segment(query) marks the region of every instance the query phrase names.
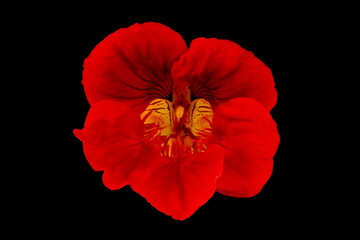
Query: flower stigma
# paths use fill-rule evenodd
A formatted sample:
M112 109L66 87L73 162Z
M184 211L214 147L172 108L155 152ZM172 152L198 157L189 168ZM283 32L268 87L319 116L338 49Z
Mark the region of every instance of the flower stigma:
M176 118L181 118L183 116L184 112L184 107L182 106L178 106L176 109L175 114Z

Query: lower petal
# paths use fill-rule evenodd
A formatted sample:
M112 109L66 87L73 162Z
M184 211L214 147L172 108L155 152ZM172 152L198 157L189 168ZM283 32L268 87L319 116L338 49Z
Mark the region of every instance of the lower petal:
M217 191L228 196L241 197L251 197L259 193L272 174L273 166L273 159L264 155L261 146L257 145L247 141L247 139L242 136L237 136L228 139L222 142L224 154L224 164L222 176L218 179L217 186Z
M134 174L131 180L131 186L134 190L147 199L147 201L160 211L178 220L184 220L190 216L212 196L216 188L216 179L220 176L222 169L222 151L219 146L213 145L204 152L190 155L188 159L180 159L161 157L158 152L148 156L147 162L151 162L151 169L147 171L143 169L137 174Z
M237 197L250 197L259 193L271 175L273 167L273 157L277 149L279 142L279 136L277 130L276 124L266 109L259 103L254 100L247 98L235 98L228 102L219 106L214 115L214 131L217 137L220 140L219 145L223 146L224 156L224 163L223 172L217 183L217 191L226 195Z
M82 141L85 155L88 161L95 171L104 171L103 179L104 185L110 189L118 189L129 183L127 180L129 174L134 168L143 151L143 144L138 132L139 128L140 120L139 116L134 113L130 110L128 105L124 103L110 100L105 100L94 104L90 109L85 123L85 127L81 130L75 129L74 134Z

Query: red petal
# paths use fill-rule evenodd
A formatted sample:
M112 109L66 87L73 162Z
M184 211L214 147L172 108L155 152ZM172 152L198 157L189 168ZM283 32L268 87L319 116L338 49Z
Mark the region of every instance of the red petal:
M141 138L139 136L139 126L136 124L141 124L139 115L133 115L127 104L110 100L105 100L97 103L92 106L89 112L86 120L84 129L80 130L75 129L74 133L79 139L83 141L84 151L87 159L92 167L97 171L104 170L103 181L106 186L111 189L118 189L127 184L127 180L128 174L132 171L143 151ZM136 117L138 117L138 122Z
M213 145L204 152L191 155L188 159L179 160L179 159L161 157L158 153L154 152L153 154L148 156L147 162L151 163L152 170L148 171L141 170L138 174L134 174L131 180L131 186L134 190L147 199L147 201L160 211L171 216L175 219L180 220L184 220L190 216L212 196L216 188L216 180L221 173L222 167L222 152L219 146Z
M123 28L111 34L96 46L84 64L83 79L83 83L88 100L92 104L103 99L111 99L121 101L131 101L132 103L148 101L154 98L167 98L170 96L172 83L170 79L170 71L173 65L187 49L185 42L179 34L167 27L158 23L149 22L142 24L135 24L127 28Z
M279 137L276 125L271 116L263 106L254 100L247 98L237 98L219 106L214 114L213 122L214 130L214 134L221 140L219 144L223 146L224 156L224 161L223 172L217 183L217 191L226 195L238 197L250 197L257 194L265 184L271 175L273 166L273 157L277 149L279 142Z
M194 40L191 44L189 51L175 64L172 70L175 85L181 85L185 82L189 82L191 88L191 92L195 98L204 98L213 103L220 103L229 99L239 97L247 97L255 99L263 105L270 111L276 103L277 93L274 87L274 82L270 69L251 53L245 50L235 43L227 40L224 40L199 38Z

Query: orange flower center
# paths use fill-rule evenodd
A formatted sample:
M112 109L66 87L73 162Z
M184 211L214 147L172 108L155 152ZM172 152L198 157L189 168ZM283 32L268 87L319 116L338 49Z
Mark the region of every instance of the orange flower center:
M182 97L177 99L175 97L173 102L165 99L156 99L151 102L140 116L144 124L144 136L153 144L159 147L161 156L175 158L184 157L188 154L192 154L198 152L204 152L207 148L207 144L211 137L212 133L211 125L212 121L213 113L210 103L203 99L197 99L193 101L184 101L189 98Z

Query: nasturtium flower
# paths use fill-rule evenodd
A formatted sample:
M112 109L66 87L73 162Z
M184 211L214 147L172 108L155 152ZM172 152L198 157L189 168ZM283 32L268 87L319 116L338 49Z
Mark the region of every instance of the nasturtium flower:
M189 48L180 35L168 27L158 23L149 22L120 29L108 36L96 46L84 63L83 77L82 81L87 98L91 106L82 130L75 129L74 134L82 141L85 155L92 168L97 171L103 171L103 183L108 189L116 190L128 185L143 197L158 210L177 219L182 220L189 217L212 197L215 191L232 197L251 197L259 193L271 175L273 167L273 157L278 147L279 137L276 124L269 113L277 101L277 94L271 70L250 52L233 42L226 40L200 38L193 40Z

